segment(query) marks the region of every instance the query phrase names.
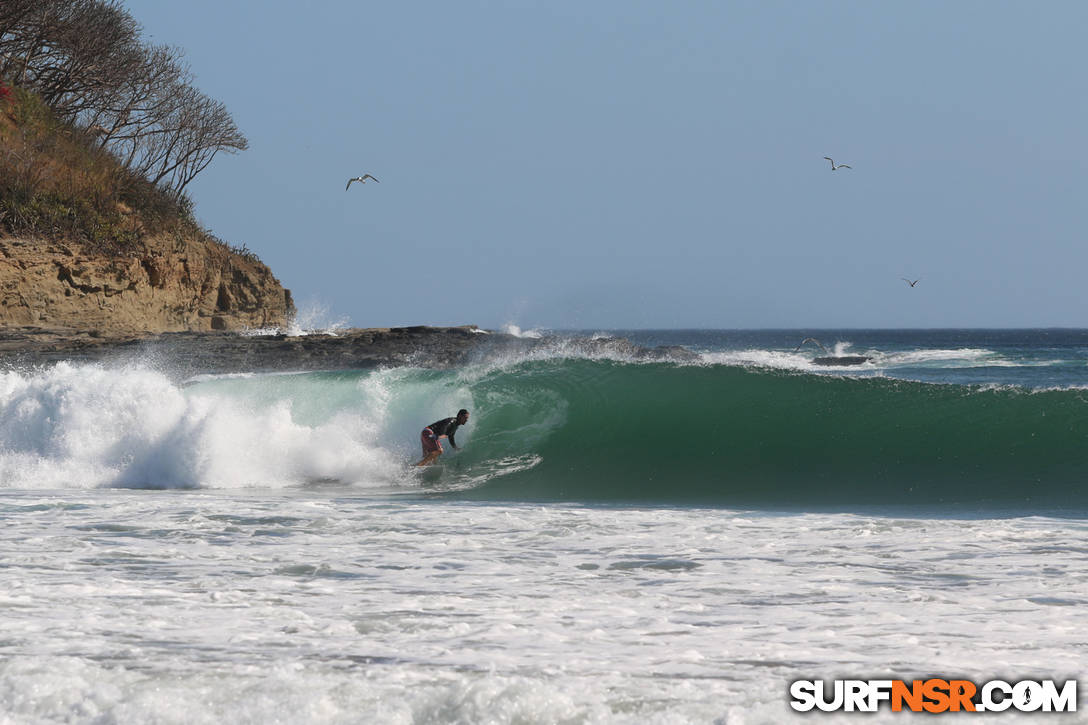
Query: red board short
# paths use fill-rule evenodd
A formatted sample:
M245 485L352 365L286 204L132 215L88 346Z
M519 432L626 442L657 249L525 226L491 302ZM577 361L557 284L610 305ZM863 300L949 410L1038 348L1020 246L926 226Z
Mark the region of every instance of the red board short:
M429 427L423 429L420 436L421 440L423 455L436 451L442 451L438 438Z

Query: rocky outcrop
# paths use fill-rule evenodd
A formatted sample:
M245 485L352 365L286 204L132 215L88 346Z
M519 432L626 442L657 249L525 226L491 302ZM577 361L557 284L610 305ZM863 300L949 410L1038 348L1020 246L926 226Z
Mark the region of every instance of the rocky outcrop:
M94 252L80 242L0 238L0 328L28 327L77 330L97 336L114 337L130 334L182 331L208 331L285 326L294 309L290 292L282 287L268 267L252 256L238 254L210 239L149 238L120 252Z
M501 333L487 333L471 325L456 327L418 327L350 329L336 334L246 336L233 333L165 333L156 335L109 338L75 330L48 330L30 327L0 330L0 368L33 367L64 361L75 363L146 364L180 379L196 374L265 371L300 371L370 369L382 366L402 366L446 368L475 363L499 361L534 354L628 360L691 363L700 360L697 354L679 346L642 347L622 338L591 339L576 337L521 338Z

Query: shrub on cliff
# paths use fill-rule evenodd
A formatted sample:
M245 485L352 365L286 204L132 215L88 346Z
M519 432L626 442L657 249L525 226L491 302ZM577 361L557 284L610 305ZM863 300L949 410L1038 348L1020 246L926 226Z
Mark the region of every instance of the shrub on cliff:
M4 0L0 5L0 77L37 94L61 121L85 130L99 147L110 149L124 168L162 188L180 200L186 187L219 153L243 150L249 145L224 105L196 89L180 49L146 44L140 39L140 26L118 0Z
M10 89L8 102L0 115L0 230L12 235L25 234L47 238L77 238L101 248L122 248L139 240L143 235L175 231L182 233L197 230L188 197L171 194L124 168L110 152L97 146L89 136L74 126L61 121L38 95L20 88Z
M0 164L0 233L77 238L107 251L127 248L149 233L207 234L195 221L185 188L220 151L235 152L248 146L224 106L194 88L180 49L143 44L139 26L117 0L0 0Z

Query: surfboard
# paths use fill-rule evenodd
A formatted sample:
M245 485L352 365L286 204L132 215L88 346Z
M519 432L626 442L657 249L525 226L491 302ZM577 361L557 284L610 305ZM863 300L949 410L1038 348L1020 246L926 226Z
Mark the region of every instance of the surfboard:
M412 465L411 470L421 481L428 482L433 482L439 480L444 475L444 466L437 464L430 465L421 467Z

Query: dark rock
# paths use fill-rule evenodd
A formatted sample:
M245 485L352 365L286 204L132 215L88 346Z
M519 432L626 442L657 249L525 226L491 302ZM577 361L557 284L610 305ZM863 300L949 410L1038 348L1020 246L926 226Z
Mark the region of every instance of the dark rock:
M21 367L52 364L61 361L80 363L144 363L179 377L210 373L369 369L404 365L445 368L536 352L564 355L655 361L690 362L698 360L698 355L680 346L642 347L622 338L523 338L501 333L479 331L475 326L451 327L415 327L354 329L335 334L245 336L230 332L172 332L145 336L105 337L98 331L57 330L29 327L0 330L0 366Z
M870 356L826 356L824 357L817 357L812 360L814 364L829 366L849 366L862 364L872 359Z

